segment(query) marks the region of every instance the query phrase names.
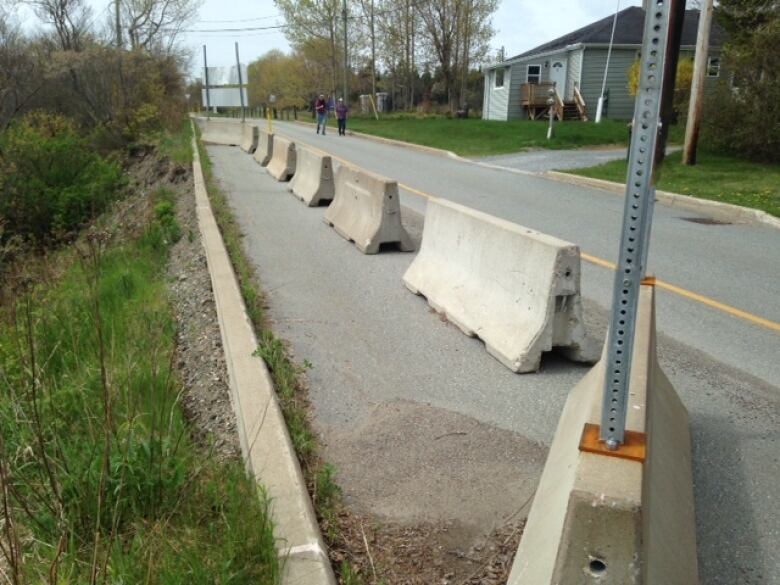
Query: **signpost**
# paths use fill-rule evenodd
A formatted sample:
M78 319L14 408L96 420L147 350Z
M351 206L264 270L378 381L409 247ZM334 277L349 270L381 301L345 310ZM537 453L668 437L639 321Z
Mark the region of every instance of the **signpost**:
M267 108L268 131L272 134L273 132L272 115L272 111L273 107L276 102L276 98L275 94L270 94L269 99L270 107Z
M206 103L207 119L210 118L210 100L209 77L207 59L207 51L205 43L203 46L204 73Z
M239 49L238 42L235 42L236 65L238 73L239 91L241 106L241 118L243 123L245 120L245 107L243 86L242 71L239 56Z
M650 4L646 13L639 86L635 107L632 138L630 147L625 202L618 264L614 283L607 353L607 363L602 404L602 414L599 439L611 450L618 450L624 442L626 413L639 291L646 270L655 191L654 183L656 167L665 147L663 126L667 121L674 84L684 10L684 0L659 0Z

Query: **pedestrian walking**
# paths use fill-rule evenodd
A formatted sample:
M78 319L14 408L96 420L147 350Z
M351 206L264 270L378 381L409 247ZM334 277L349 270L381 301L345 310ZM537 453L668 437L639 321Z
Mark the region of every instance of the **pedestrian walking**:
M327 119L327 102L326 102L323 94L320 94L319 98L315 101L315 108L317 119L317 125L316 132L319 133L320 131L320 127L322 127L322 134L325 135L326 133Z
M343 98L339 98L338 103L336 107L336 114L338 126L338 131L339 135L344 136L346 135L346 126L348 111L348 106L344 103Z

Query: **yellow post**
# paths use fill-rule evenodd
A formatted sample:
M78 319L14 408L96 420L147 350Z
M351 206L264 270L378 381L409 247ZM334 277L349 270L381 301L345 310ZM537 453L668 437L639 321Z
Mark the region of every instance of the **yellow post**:
M378 121L379 119L378 113L374 102L373 96L370 94L369 95L369 99L375 115L376 120Z

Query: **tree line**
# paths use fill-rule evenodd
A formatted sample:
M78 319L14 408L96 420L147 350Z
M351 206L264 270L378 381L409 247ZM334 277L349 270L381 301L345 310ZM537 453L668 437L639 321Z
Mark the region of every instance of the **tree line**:
M181 45L179 31L196 16L200 0L120 0L102 21L85 0L0 0L0 249L11 238L20 238L26 243L43 244L60 239L102 211L116 197L121 186L121 162L123 154L146 135L168 129L179 129L186 111L184 74L190 56ZM14 15L21 4L33 9L43 26L36 31L24 30Z
M482 79L479 67L488 57L490 41L494 33L490 19L498 6L497 0L274 0L285 21L285 34L292 48L291 54L272 51L252 63L249 69L250 105L268 105L268 96L274 93L280 100L278 107L302 107L319 93L342 97L344 85L348 87L347 99L352 102L361 94L387 93L395 109L435 108L439 106L451 111L481 102Z

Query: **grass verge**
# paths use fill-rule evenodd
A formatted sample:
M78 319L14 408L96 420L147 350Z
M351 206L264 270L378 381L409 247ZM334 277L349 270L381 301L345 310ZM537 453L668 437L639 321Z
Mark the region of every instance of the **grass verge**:
M659 189L685 195L758 209L775 216L780 216L780 165L763 164L740 159L730 156L705 152L699 152L696 166L681 165L681 153L677 152L669 155L661 168L657 185ZM626 162L621 160L593 167L564 171L572 174L624 183L627 171Z
M182 389L176 373L175 324L168 300L166 268L171 248L179 237L173 190L157 189L150 196L139 235L117 238L115 233L93 229L70 249L63 249L34 267L27 266L13 281L15 299L0 312L0 546L9 584L31 583L266 584L278 584L280 571L268 506L238 460L223 461L193 444L179 402Z
M319 454L315 435L311 428L308 412L308 403L303 375L312 365L305 361L299 365L292 361L282 340L276 337L268 325L265 314L265 302L255 270L245 254L242 243L242 233L226 198L215 181L209 156L202 143L198 138L197 143L209 200L238 280L242 296L260 344L255 354L264 360L270 372L291 439L307 482L307 486L325 538L329 546L341 538L338 521L339 511L342 507L340 487L334 481L334 468L322 460ZM334 567L342 582L351 585L360 585L364 583L362 576L353 572L348 561L344 561L342 565Z
M547 124L541 121L515 120L505 122L476 119L451 119L443 117L421 117L406 115L387 115L377 121L373 118L356 116L349 119L348 129L358 132L451 151L461 156L480 157L511 153L532 149L566 149L602 145L625 145L629 139L625 122L606 120L599 124L576 122L556 123L554 139L547 141ZM335 126L335 119L329 118L329 125ZM305 115L302 120L309 121Z

